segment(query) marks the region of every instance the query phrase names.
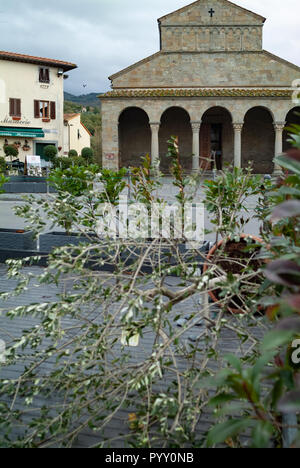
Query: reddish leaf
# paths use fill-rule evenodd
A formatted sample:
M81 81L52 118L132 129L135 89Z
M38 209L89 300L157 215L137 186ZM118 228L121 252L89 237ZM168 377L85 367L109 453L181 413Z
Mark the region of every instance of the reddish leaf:
M277 221L282 219L283 218L287 218L300 216L300 200L289 200L277 206L274 210L271 218L273 221Z
M292 159L297 160L295 161L300 161L300 150L293 148L295 149L291 149L286 152L286 155Z
M292 315L294 316L287 317L279 321L275 328L278 330L289 331L296 332L294 333L300 332L300 317L296 316Z
M266 311L266 314L270 321L273 321L276 317L277 313L279 309L279 305L277 304L275 305L269 306Z
M300 294L295 294L297 295L292 295L285 298L284 298L288 304L289 305L294 309L300 311Z
M266 278L275 283L280 285L287 286L294 286L300 284L300 266L293 261L281 260L276 260L270 263L269 263L264 271Z

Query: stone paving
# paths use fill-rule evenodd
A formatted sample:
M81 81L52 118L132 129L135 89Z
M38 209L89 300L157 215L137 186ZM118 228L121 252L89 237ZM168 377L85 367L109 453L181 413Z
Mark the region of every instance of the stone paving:
M55 302L58 294L62 292L63 286L38 285L33 281L27 291L22 295L13 297L6 302L0 299L0 312L2 308L0 319L0 339L5 340L8 344L21 335L23 330L38 324L38 319L28 316L24 319L18 318L11 320L5 317L4 309L9 310L21 305L27 305L44 302ZM114 417L108 426L103 436L86 429L81 432L73 447L90 447L106 440L113 440L108 444L112 447L124 447L124 441L130 434L128 422L129 413L133 412L135 408L126 408L119 411ZM234 329L237 324L235 317L227 317L233 328L222 331L221 338L219 342L219 350L223 355L229 352L239 355L247 353L250 343L241 344ZM138 348L131 348L131 361L136 364L151 356L154 337L154 332L145 333ZM183 319L193 313L198 312L201 308L200 296L197 295L174 307L174 317L180 313ZM203 435L213 424L214 418L210 411L204 410L199 420L197 431L199 436ZM181 342L182 346L188 346L195 342L203 329L195 324L193 328L181 335ZM15 280L7 278L5 265L0 265L0 292L12 291L16 284ZM12 368L0 367L1 379L18 379L22 367L18 365ZM166 374L159 384L158 391L165 392L174 378L174 374ZM35 266L24 269L25 273L37 275L43 270ZM255 327L252 331L253 336L260 338L263 332L262 327ZM178 282L177 278L168 278L168 282L171 287L175 287ZM184 372L186 364L182 358L179 362L180 370ZM49 401L38 400L37 405L50 404ZM199 350L200 356L205 357L205 347ZM44 364L48 370L54 363L48 362ZM211 368L215 368L216 364L212 361ZM66 324L70 325L72 322L69 318ZM180 324L184 325L184 319ZM41 372L46 369L41 368ZM22 402L17 403L22 406ZM211 313L215 312L212 308Z

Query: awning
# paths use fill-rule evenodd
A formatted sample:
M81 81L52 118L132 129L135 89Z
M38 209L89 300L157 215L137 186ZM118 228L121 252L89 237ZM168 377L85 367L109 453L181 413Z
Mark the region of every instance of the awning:
M0 126L0 136L7 136L25 138L44 138L45 135L43 129L39 128L28 128L8 127Z

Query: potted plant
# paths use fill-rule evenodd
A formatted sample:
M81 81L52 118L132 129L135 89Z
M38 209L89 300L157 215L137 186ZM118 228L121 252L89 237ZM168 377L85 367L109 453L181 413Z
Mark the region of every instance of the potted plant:
M208 180L204 181L205 201L205 207L212 217L211 221L216 227L216 242L208 253L204 267L204 272L209 274L213 270L215 274L226 275L228 283L209 293L214 303L219 303L230 289L227 285L244 276L244 281L236 282L236 295L231 295L228 301L228 310L234 313L241 313L247 306L247 301L253 297L257 288L257 284L261 279L258 273L263 261L257 258L263 242L259 237L244 233L244 228L250 220L249 210L246 202L249 197L261 194L263 184L260 176L253 176L251 166L245 170L236 168L223 171L215 180ZM260 218L265 216L260 209L264 199L260 199L257 203L257 211L260 211ZM248 270L249 275L243 275Z

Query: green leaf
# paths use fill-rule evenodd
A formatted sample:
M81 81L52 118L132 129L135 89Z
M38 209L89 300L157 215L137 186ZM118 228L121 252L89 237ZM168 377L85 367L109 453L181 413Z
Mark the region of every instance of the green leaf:
M225 393L224 392L212 398L209 402L209 406L213 406L213 407L217 406L222 405L225 403L232 401L235 397L234 395Z
M270 444L270 441L275 430L271 423L268 421L258 421L252 431L253 448L268 448Z
M280 155L275 158L275 164L285 168L299 175L300 175L300 162L296 161L297 160L292 159L285 155Z
M233 437L242 432L246 429L253 424L253 421L248 418L236 420L229 420L214 427L209 431L207 439L207 445L210 447L223 443L227 439Z
M242 366L240 361L236 356L231 354L226 354L224 358L229 364L241 374L242 372Z
M261 347L262 352L270 351L287 344L290 342L294 335L294 331L278 330L273 330L265 335Z

